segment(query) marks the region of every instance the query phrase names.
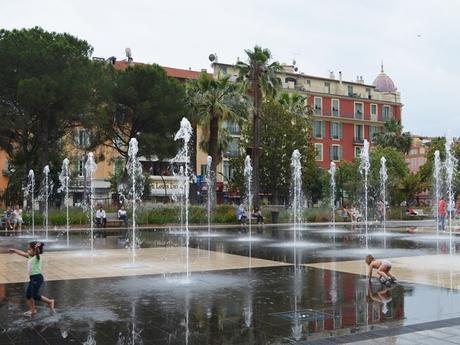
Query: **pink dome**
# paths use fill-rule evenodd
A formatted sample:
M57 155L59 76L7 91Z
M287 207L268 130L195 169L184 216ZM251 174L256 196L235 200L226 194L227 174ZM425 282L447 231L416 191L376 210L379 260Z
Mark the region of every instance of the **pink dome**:
M395 92L397 89L394 84L392 80L388 75L384 73L383 69L383 65L382 64L381 72L375 79L373 83L373 86L375 86L375 90L381 92Z

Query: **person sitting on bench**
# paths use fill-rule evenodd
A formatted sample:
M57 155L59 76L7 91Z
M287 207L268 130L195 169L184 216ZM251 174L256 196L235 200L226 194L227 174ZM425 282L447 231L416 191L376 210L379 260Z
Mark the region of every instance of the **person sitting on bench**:
M125 227L128 223L128 218L127 211L123 208L125 207L121 206L120 207L118 211L118 219L123 221Z
M260 209L261 208L255 207L254 211L253 216L256 217L257 221L257 224L263 224L264 222L262 213Z
M102 206L101 204L96 212L96 226L105 228L107 222L106 213Z

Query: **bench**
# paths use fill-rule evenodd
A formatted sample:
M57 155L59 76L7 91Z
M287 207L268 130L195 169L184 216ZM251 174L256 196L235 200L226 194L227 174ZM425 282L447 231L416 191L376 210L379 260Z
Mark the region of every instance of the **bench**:
M117 213L107 213L106 216L106 227L118 227L127 226L127 222L123 221L125 220L118 219Z

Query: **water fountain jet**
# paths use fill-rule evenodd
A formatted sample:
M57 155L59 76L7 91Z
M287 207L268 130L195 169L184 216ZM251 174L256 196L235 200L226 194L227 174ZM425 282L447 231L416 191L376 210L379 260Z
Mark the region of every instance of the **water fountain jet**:
M446 181L448 200L448 210L449 224L448 222L449 230L449 235L450 255L455 254L456 248L452 241L453 231L452 216L455 200L454 202L453 180L455 176L458 163L458 161L453 152L453 140L450 130L446 139L445 147L446 155L445 163L446 177Z
M359 169L362 175L364 175L364 200L365 216L364 214L365 222L365 243L366 251L368 248L368 176L370 168L369 149L369 142L364 138L364 145L360 155L360 160L361 158Z
M379 175L380 173L380 189L382 200L383 205L382 210L383 225L384 239L384 247L386 247L386 186L388 178L387 170L386 165L386 158L382 156L380 160L381 165L380 168Z
M252 164L251 159L249 155L247 155L244 162L244 176L246 191L246 196L248 207L247 217L248 221L248 228L249 250L249 259L251 263L252 249L251 239L252 233L251 219L252 209L252 202L253 198L252 191Z
M94 159L94 154L91 152L89 152L87 158L85 165L86 182L89 183L89 192L88 194L90 218L90 250L92 255L94 255L94 197L95 189L94 185L93 176L96 170L97 166Z
M65 158L63 161L60 175L59 176L60 183L60 187L57 192L63 192L65 193L65 197L64 201L66 208L66 233L67 247L69 247L69 241L70 243L69 234L69 227L70 229L69 222L69 184L70 180L69 167L69 159Z

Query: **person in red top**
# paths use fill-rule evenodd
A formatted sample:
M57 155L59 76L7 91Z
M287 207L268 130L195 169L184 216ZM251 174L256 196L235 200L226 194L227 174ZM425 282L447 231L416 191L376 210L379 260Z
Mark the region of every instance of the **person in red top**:
M438 204L438 209L439 225L441 230L445 230L445 220L447 212L447 205L445 199L444 201L444 197L441 197Z

